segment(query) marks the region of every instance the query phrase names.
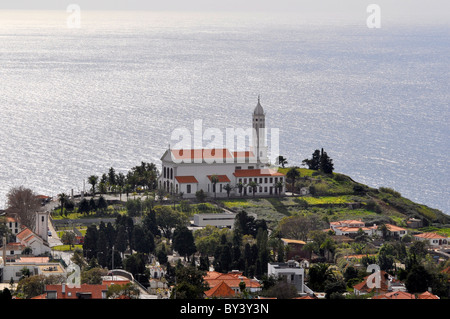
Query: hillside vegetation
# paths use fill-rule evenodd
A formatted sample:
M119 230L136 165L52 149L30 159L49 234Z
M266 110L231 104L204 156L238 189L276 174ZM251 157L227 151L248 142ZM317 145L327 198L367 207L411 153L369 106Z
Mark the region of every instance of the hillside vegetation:
M422 220L425 226L445 227L446 224L450 224L450 217L439 210L414 202L401 196L399 192L389 188L373 188L355 181L348 176L339 173L327 174L303 168L297 168L300 174L294 186L294 194L288 193L288 196L280 197L261 198L248 196L239 198L217 199L218 204L230 210L237 211L245 210L249 213L256 213L259 219L264 219L274 225L284 217L299 214L305 215L316 214L328 221L347 219L360 219L367 223L391 223L401 226L406 226L406 221L410 218L418 218ZM289 168L280 168L279 171L286 174ZM301 188L309 193L305 195L300 195ZM291 191L291 185L287 185L287 190Z

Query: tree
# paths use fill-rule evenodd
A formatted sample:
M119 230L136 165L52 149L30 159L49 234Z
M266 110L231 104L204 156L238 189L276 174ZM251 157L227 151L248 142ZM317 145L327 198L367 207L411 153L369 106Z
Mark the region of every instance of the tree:
M161 206L159 207L155 207L155 212L156 222L158 226L162 232L163 236L169 239L172 237L172 230L178 226L185 225L187 221L169 206Z
M115 247L119 252L123 254L126 250L128 246L128 238L126 230L126 227L123 225L119 225L117 231L117 236L115 242Z
M92 175L88 177L88 183L91 184L92 188L92 196L95 196L95 187L98 181L98 176L94 175Z
M117 184L115 171L113 167L110 167L108 174L108 182L110 186L116 185Z
M257 189L257 188L259 185L257 182L253 181L252 181L248 183L248 185L252 190L253 197L255 197L255 196Z
M229 199L230 195L230 194L233 188L230 184L226 184L224 187L224 188L227 193L227 196Z
M60 203L61 207L61 216L64 216L64 210L66 201L67 203L68 197L65 193L62 193L58 195L58 199Z
M70 245L72 246L76 243L75 242L76 237L74 232L70 231L65 231L61 237L62 242L66 245Z
M307 165L309 169L314 170L319 170L320 166L320 152L318 149L314 151L314 152L311 159L306 159L302 161L303 165Z
M407 276L405 283L406 289L407 287L408 292L413 293L421 293L427 291L428 287L430 287L432 283L432 276L428 273L424 267L420 265L416 265L410 270Z
M323 151L323 148L322 151L320 159L320 170L326 174L332 174L334 169L334 165L332 159L328 156L326 152Z
M133 230L133 236L134 246L136 251L144 254L148 254L152 252L155 248L154 236L153 235L149 230L145 229L143 225L136 225Z
M297 167L291 167L286 174L286 178L287 180L291 185L291 190L293 196L294 194L294 186L297 179L300 178L300 173Z
M203 280L205 273L206 272L198 270L194 267L190 266L186 267L182 266L177 266L175 270L176 282L171 298L176 299L203 299L205 291L209 289L208 284Z
M312 290L317 291L324 291L325 287L325 282L327 278L328 274L327 269L328 271L328 265L323 263L316 263L309 269L308 278L309 276L308 285Z
M97 247L98 231L96 225L91 225L87 228L86 233L84 239L83 246L83 250L87 259L87 260L91 260L92 258L96 258L97 254Z
M196 191L195 196L198 202L203 203L205 200L206 196L203 190L204 189L199 189L201 190Z
M216 185L219 181L219 179L217 175L215 174L213 174L210 178L212 185L212 189L214 193L215 199L216 197Z
M277 164L282 166L282 168L285 168L285 165L289 163L288 162L286 158L280 155L280 156L277 157Z
M81 200L79 204L78 211L80 213L85 214L89 213L90 209L89 203L86 198L83 198L83 200Z
M116 299L120 298L131 299L139 299L140 291L138 287L134 284L130 282L124 285L116 284L118 285L110 285L106 293L106 297L109 299Z
M282 181L277 181L279 182L274 183L274 187L279 196L281 196L281 195L283 188L284 185Z
M97 203L97 207L101 212L105 212L108 206L108 205L105 199L101 194L100 196Z
M182 226L175 229L173 236L173 249L175 250L186 259L186 257L189 261L189 257L197 251L195 246L194 239L192 232L185 226Z
M31 189L21 186L17 187L11 188L7 194L6 212L9 214L17 215L19 220L22 225L24 225L32 230L35 230L35 213L40 207L40 202L37 197L37 196Z
M243 188L246 186L241 182L239 182L236 186L238 189L241 196L242 196L243 192Z

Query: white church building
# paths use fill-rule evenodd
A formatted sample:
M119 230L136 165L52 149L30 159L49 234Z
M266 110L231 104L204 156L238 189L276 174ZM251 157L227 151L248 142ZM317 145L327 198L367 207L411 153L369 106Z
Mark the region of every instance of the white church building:
M230 196L259 196L284 195L285 189L285 175L270 167L267 155L265 118L265 114L258 97L258 103L254 110L252 118L252 128L251 145L248 150L237 151L226 148L212 149L208 148L188 149L167 149L161 158L162 164L162 173L158 180L158 187L172 193L183 193L184 198L194 198L197 191L202 190L208 196L225 197Z

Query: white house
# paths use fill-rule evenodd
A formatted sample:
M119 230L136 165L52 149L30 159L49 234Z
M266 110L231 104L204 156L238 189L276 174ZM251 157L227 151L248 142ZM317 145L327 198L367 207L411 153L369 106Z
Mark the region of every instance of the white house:
M293 260L289 260L288 262L284 263L268 263L268 276L272 276L276 278L283 278L289 283L295 286L299 294L313 293L313 291L304 284L305 274L304 268L300 267L299 263Z
M285 175L274 169L269 168L265 138L265 115L258 97L258 103L253 113L252 130L252 145L249 150L236 151L225 148L170 149L170 147L166 150L161 158L162 166L162 173L158 180L158 184L160 188L172 193L183 193L183 197L190 198L195 197L195 192L202 190L208 196L224 197L231 196L244 196L249 194L257 196L284 194Z
M367 235L371 236L375 233L377 229L376 225L366 227L364 222L360 220L343 220L341 221L331 222L330 224L330 228L334 231L336 235L340 236L345 235L357 234L360 229L366 233Z
M448 237L443 236L435 233L422 233L420 234L414 235L414 239L418 241L428 241L428 243L432 246L437 246L448 245L449 243Z

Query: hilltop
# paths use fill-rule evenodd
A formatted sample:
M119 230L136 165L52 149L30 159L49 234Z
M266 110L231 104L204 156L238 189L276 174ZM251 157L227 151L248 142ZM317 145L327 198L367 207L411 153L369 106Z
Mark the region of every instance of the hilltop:
M366 223L391 223L401 226L406 226L407 219L414 218L422 220L424 227L444 228L450 224L450 217L437 209L431 208L425 205L416 203L404 197L398 192L390 188L373 188L355 181L351 177L339 173L325 174L321 172L304 168L296 168L301 175L295 182L293 195L290 191L292 184L287 185L288 195L283 197L254 197L250 196L215 200L219 205L225 208L236 212L242 210L256 213L259 219L266 219L270 224L275 225L284 217L299 214L308 215L317 214L327 221L331 221L343 219L360 219ZM286 174L289 168L279 168L279 171Z

